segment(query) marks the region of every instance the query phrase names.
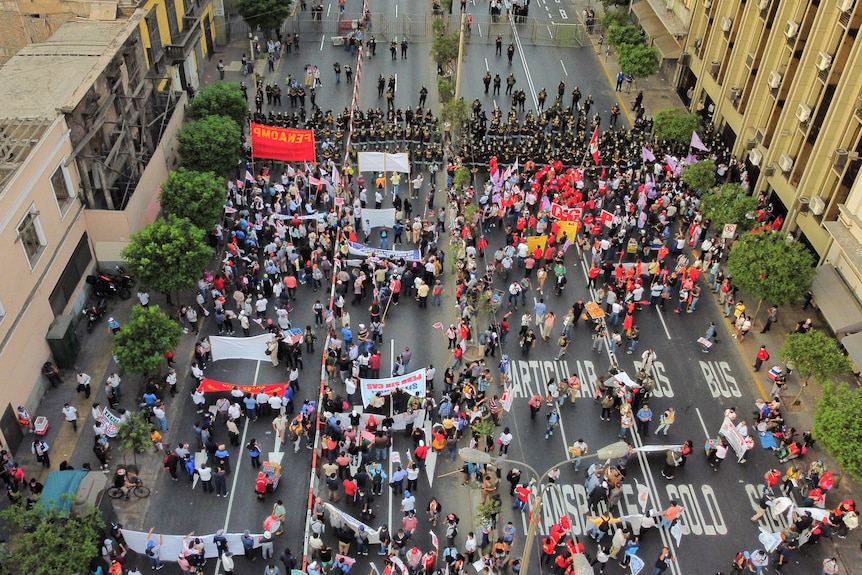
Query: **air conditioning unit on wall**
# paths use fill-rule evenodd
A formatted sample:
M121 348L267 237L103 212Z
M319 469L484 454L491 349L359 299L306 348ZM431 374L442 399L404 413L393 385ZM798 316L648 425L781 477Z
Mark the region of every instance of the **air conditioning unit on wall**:
M800 121L798 122L804 123L808 121L810 117L812 111L810 107L804 103L800 103L797 108L796 113L796 118Z
M733 24L733 19L724 15L720 20L720 26L723 31L727 33L731 31Z
M811 213L815 215L822 215L825 210L826 205L824 200L818 196L811 196L809 205Z
M749 153L749 160L753 166L758 166L761 164L763 157L761 152L757 149L752 149Z
M774 70L769 73L767 81L768 86L773 89L777 89L780 87L782 79L782 74L779 72Z
M815 63L815 65L818 70L825 71L829 69L832 63L832 55L824 51L820 51L817 56Z
M779 167L783 172L787 173L792 169L794 161L793 157L787 154L781 154L778 160Z
M837 0L836 6L840 11L845 13L850 12L853 7L854 0Z
M785 25L784 32L785 36L789 39L795 38L798 33L799 29L799 23L792 20L788 20Z

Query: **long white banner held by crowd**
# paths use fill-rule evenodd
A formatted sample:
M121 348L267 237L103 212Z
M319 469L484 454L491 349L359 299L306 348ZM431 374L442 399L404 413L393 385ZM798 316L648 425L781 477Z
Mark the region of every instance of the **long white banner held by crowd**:
M225 359L246 359L270 362L270 357L264 353L267 348L267 344L272 338L272 334L268 333L246 338L240 338L221 336L210 336L209 339L211 346L212 360L217 361Z
M384 227L394 227L396 212L395 208L381 209L374 209L364 208L361 212L362 228L367 220L371 228Z
M371 171L378 172L397 172L410 173L410 165L407 153L360 152L358 158L360 171L365 172Z
M426 391L425 374L425 368L424 368L399 376L387 378L373 379L360 379L360 387L364 406L370 405L372 397L377 394L388 395L399 389L411 395L419 397L424 397Z
M382 258L393 259L404 259L410 261L418 261L422 258L419 250L389 250L376 248L355 242L347 241L346 244L350 253L367 257L374 255Z

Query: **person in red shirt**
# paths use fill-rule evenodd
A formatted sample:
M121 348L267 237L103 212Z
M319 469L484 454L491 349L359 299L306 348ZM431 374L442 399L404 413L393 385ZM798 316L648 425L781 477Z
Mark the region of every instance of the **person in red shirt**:
M770 356L766 349L766 345L761 345L756 355L756 359L754 365L754 370L759 371L761 367L763 362L769 360Z
M526 485L520 485L515 488L516 501L513 505L513 509L517 508L518 509L523 512L528 504L529 498L531 494L531 489Z

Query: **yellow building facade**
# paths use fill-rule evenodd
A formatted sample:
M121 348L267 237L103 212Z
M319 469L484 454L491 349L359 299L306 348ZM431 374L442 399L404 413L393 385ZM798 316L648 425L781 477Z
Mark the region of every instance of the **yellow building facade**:
M679 89L690 94L692 109L702 109L739 159L748 166L754 192L768 191L772 211L785 219L784 228L809 245L823 261L833 241L824 224L838 218L839 206L846 201L858 174L862 149L862 38L858 35L862 16L862 2L851 0L794 1L768 0L700 0L693 5L690 31L680 63Z

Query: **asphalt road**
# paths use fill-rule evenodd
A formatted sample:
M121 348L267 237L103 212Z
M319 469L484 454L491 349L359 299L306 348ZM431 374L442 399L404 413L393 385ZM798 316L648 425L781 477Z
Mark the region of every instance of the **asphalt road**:
M681 314L645 309L635 316L642 333L637 353L617 355L619 366L634 376L641 351L651 346L659 356L653 370L658 384L649 403L656 418L666 407L675 407L678 418L667 439L672 444L690 438L696 448L686 467L670 482L660 475L664 454L641 455L631 464L621 508L626 515L639 513L635 485L645 485L649 491L648 508L662 509L674 498L684 507L682 545L671 544L678 561L671 566L671 573L711 573L726 569L738 549L755 549L758 527L777 527L766 517L758 525L750 522L764 471L776 463L775 456L756 447L743 465L729 458L717 473L705 464L702 446L707 437L715 437L725 408L735 406L742 417L749 417L757 391L726 330L719 332L721 342L705 355L696 342L710 321L721 322L718 309L705 294L695 314ZM511 427L515 437L507 459L523 461L541 472L567 457L567 445L582 437L594 449L617 440L618 422L600 422L598 405L592 401L594 375L605 372L612 361L607 352L593 353L587 325L578 323L567 357L555 362L557 328L549 341L540 341L526 359L516 345L519 311L512 316L513 335L502 351L512 358L513 410L503 416L503 424ZM210 532L225 526L229 531L258 530L276 498L284 499L289 508L289 523L275 550L278 555L286 544L296 552L302 548L311 451L286 449L283 476L278 492L259 504L253 492L253 471L242 446L231 449L233 470L228 500L211 497L181 481L174 484L166 474L155 487L147 522L165 533ZM485 106L493 106L493 98L482 94L481 78L487 69L504 77L512 70L528 94L528 108L534 94L545 87L551 100L561 79L566 82L566 102L575 84L585 96L592 94L604 119L614 100L613 88L592 49L562 49L520 45L510 69L505 54L495 58L493 44L469 46L464 64L464 98L469 101L478 96ZM447 265L445 305L421 310L410 300L388 310L383 357L409 346L414 352L413 365L435 364L440 375L451 358L435 322L451 323L455 316L452 281ZM426 42L411 42L407 59L392 61L380 34L377 57L364 63L359 106L385 108L385 102L377 99L375 77L397 74L396 106L415 105L423 83L433 96L435 73ZM319 66L324 72L318 103L322 109L340 110L350 102L351 87L344 82L335 86L331 63L348 61L346 52L329 44L328 23L312 24L301 14L303 41L301 55L283 58L273 79L300 73L306 62ZM468 530L479 532L472 516L478 493L461 485L461 474L445 475L461 466L440 456L432 477L422 476L417 496L420 522L415 541L423 551L431 547L424 510L431 493L442 501L444 514L454 510L462 519L458 543L461 547ZM577 405L565 404L559 431L545 441L543 420L530 421L525 397L543 390L549 376L561 377L577 372L584 383ZM586 496L582 474L564 465L560 481L564 499L549 491L540 525L544 533L566 508L575 516L574 533L585 534ZM287 372L264 363L234 361L209 364L207 377L244 383L285 381ZM584 264L572 249L566 259L570 280L563 296L544 294L548 307L561 319L574 300L588 297ZM313 323L310 307L317 295L303 285L290 320L298 327ZM243 445L253 436L264 445L264 452L275 446L269 420L262 418L243 429ZM386 496L376 502L377 524L388 523L394 532L400 520L399 501ZM671 543L667 532L652 531L646 535L639 555L651 566L662 545ZM319 362L306 355L300 399L311 394L320 378ZM527 517L504 506L500 521L513 520L519 532L514 555L520 554ZM784 572L813 573L819 563L818 554L802 551L795 556L801 563ZM178 422L169 422L192 435L193 407L189 399ZM375 2L373 10L395 20L395 1ZM651 434L645 438L628 436L635 446L665 444L666 440ZM537 9L566 9L567 2L536 1ZM394 449L404 455L409 440L397 436ZM495 230L489 239L492 248L502 243L502 234ZM368 304L350 310L357 324ZM500 33L513 38L509 25L500 22ZM530 292L526 308L532 312L532 300L543 295ZM584 537L588 550L594 551L596 545ZM507 110L508 104L498 99L496 104ZM366 558L356 567L362 573ZM502 278L495 287L506 289ZM503 502L511 501L503 488ZM443 529L435 530L442 541Z

